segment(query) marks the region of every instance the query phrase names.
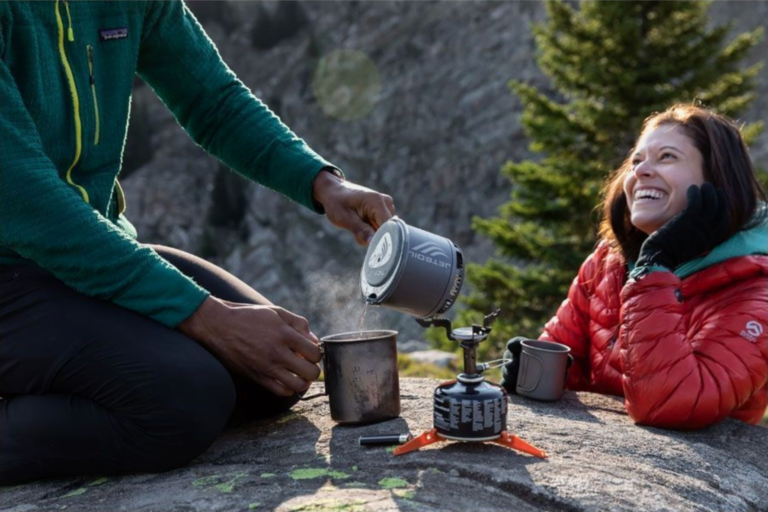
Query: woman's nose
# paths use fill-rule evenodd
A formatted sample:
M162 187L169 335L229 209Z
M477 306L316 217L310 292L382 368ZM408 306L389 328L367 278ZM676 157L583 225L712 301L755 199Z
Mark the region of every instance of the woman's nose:
M633 172L637 178L641 176L646 177L651 176L655 172L652 165L647 160L643 160L643 161L639 163L634 167Z

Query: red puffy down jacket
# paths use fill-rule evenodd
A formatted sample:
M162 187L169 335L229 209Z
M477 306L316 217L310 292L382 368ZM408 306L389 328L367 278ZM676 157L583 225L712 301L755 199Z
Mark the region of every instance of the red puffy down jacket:
M717 422L729 416L754 424L762 418L768 402L768 256L754 255L728 259L682 279L670 272L653 272L635 281L627 278L627 267L622 257L603 242L583 264L556 316L547 323L540 339L559 342L571 347L574 360L567 383L567 388L624 396L626 409L635 423L677 429L697 429Z

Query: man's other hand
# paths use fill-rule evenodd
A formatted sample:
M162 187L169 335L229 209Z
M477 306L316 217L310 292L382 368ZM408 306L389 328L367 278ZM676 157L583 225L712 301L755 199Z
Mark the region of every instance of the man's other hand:
M194 313L176 327L182 333L198 341L210 351L233 373L246 376L277 395L286 396L306 391L320 373L318 364L322 354L317 338L311 331L306 319L280 307L230 303L209 296Z

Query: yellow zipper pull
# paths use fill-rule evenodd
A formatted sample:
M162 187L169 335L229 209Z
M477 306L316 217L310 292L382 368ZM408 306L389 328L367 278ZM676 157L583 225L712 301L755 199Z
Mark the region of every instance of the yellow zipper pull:
M69 6L67 0L64 0L64 4L67 15L68 21L68 41L73 42L74 40L74 33L73 31L71 18Z
M58 33L58 44L59 54L70 90L73 105L75 132L75 153L74 158L66 173L66 182L78 189L86 203L89 203L89 196L86 189L73 181L71 175L73 171L80 159L82 152L82 126L79 109L80 110L78 93L73 73L66 54L64 38L64 25L60 13L59 0L56 0L55 7L55 11Z

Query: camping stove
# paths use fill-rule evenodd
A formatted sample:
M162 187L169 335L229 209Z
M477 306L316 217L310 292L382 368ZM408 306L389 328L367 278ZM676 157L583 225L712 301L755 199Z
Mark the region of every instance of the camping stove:
M443 440L450 440L476 442L493 442L542 458L547 458L546 453L517 437L507 432L507 393L501 386L486 381L482 374L485 370L503 365L509 361L503 359L482 363L476 363L476 349L478 344L487 338L491 330L491 324L499 314L498 310L485 317L482 326L475 325L452 329L450 320L437 318L425 319L417 319L418 323L424 327L436 326L445 328L449 339L459 342L464 352L464 372L459 374L455 380L442 383L435 389L433 403L434 411L433 428L394 450L395 455L404 454Z

